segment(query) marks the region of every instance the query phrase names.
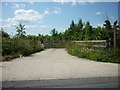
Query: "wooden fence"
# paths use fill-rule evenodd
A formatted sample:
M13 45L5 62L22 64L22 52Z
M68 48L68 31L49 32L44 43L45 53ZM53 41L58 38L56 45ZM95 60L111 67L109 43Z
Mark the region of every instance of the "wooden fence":
M89 40L85 41L71 41L77 43L80 45L85 45L83 46L87 45L91 45L95 47L107 47L108 45L108 41L106 40Z
M43 43L44 44L47 46L52 47L54 47L59 44L60 45L64 45L63 46L66 44L72 42L78 43L80 45L91 45L95 47L105 47L103 48L107 47L111 47L112 45L111 44L111 40L94 40L80 41L66 40L44 40ZM62 47L62 46L61 46L61 47Z

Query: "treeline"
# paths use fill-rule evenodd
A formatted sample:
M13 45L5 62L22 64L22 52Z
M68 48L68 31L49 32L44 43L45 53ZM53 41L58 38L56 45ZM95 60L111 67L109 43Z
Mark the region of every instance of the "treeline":
M19 27L17 25L16 29L17 33L13 38L17 38L15 37L19 38L17 37L22 38L20 37L25 38L31 40L41 40L39 41L46 40L106 40L110 38L113 39L113 29L116 29L116 32L117 40L120 40L120 30L118 24L118 23L116 20L112 26L111 23L109 20L105 20L105 24L103 24L103 27L97 26L99 27L93 27L88 20L86 23L83 23L81 19L78 21L79 22L75 24L73 20L72 21L69 27L67 27L69 28L64 31L66 32L59 32L55 29L52 29L50 32L51 35L40 35L42 34L34 35L26 35L25 29L25 25L22 25L20 22Z
M50 32L51 35L40 35L42 34L34 35L26 35L25 28L26 30L25 25L23 25L20 23L17 27L16 25L16 30L17 34L16 35L12 37L1 28L2 40L2 56L6 59L22 56L30 55L31 54L40 51L44 49L41 45L44 41L48 41L50 40L54 41L56 40L60 41L60 40L64 41L73 40L106 40L110 38L111 38L113 42L113 32L110 31L114 29L116 30L117 42L117 47L120 47L120 31L117 20L116 20L112 26L109 20L106 20L104 25L102 26L104 27L96 27L96 28L91 25L89 21L88 21L84 24L81 19L78 21L79 22L75 24L73 20L67 30L64 31L66 32L59 32L55 29L52 29ZM62 47L62 45L60 44L58 45Z
M99 27L93 27L90 23L88 20L85 24L84 24L81 19L78 21L79 22L75 24L73 20L67 30L64 31L66 32L60 33L62 32L57 33L59 32L55 29L51 30L51 36L48 35L44 36L44 40L81 40L79 41L84 40L106 40L111 39L112 46L113 44L113 40L114 38L113 33L115 29L116 31L116 36L117 46L119 46L120 48L120 30L118 24L118 23L116 20L112 26L111 23L109 20L105 20L104 25L103 23L103 27L97 26ZM119 23L120 25L120 22Z

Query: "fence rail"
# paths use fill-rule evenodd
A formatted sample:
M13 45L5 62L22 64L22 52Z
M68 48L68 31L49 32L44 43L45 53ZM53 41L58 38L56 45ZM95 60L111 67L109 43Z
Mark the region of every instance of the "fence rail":
M107 40L89 40L87 41L71 41L74 42L107 42Z
M85 41L71 41L77 43L79 44L77 45L90 46L91 46L91 45L95 47L99 47L104 48L108 46L108 41L106 40L89 40Z

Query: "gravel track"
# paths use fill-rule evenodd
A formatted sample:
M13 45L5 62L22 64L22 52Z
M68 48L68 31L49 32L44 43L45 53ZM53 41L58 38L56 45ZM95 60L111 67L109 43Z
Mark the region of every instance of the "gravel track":
M2 67L1 66L0 69L2 68L2 77L2 81L9 81L26 80L33 80L58 79L62 79L79 78L96 77L107 77L118 76L118 65L120 64L109 63L97 62L81 58L78 58L74 56L69 55L65 49L47 49L45 50L37 53L27 57L23 57L15 59L9 62L2 62Z

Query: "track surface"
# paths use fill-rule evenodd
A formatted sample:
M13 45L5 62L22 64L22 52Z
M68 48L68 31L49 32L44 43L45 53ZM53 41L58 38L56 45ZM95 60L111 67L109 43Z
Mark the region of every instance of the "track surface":
M46 49L46 50L32 55L27 57L18 58L13 60L10 62L3 62L2 65L2 81L6 82L7 80L8 82L15 81L27 81L32 80L30 81L39 80L50 80L59 79L82 78L105 77L114 77L118 76L118 64L109 63L97 62L81 58L78 58L74 56L69 55L65 49ZM111 81L116 81L116 79L115 79ZM110 82L109 80L106 81Z

